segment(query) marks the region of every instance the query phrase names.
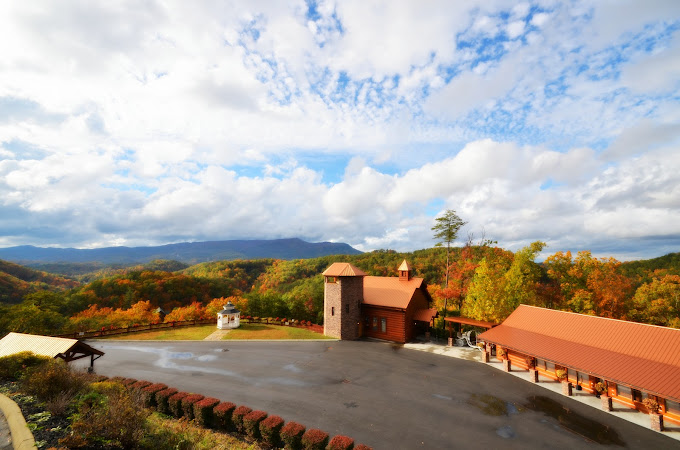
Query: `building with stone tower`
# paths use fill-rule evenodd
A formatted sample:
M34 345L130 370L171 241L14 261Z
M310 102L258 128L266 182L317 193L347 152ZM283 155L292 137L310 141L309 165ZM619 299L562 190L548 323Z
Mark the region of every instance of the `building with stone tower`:
M324 280L324 335L351 341L363 336L404 343L412 340L415 336L428 330L437 314L436 309L430 308L432 301L423 278L412 277L412 269L405 259L397 270L397 277L383 277L369 276L360 269L348 263L334 263L323 272Z

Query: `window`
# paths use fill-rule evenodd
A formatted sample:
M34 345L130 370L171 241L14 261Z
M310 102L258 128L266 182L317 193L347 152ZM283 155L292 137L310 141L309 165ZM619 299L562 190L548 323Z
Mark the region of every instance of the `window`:
M546 362L546 370L550 372L555 372L555 364L550 362Z
M573 369L568 369L568 380L573 382L576 383L578 379L578 373Z
M331 316L334 316L334 307L332 307L331 310Z
M624 398L631 400L632 398L632 392L631 388L625 386L619 385L617 387L617 395Z
M344 309L346 309L346 313L349 313L349 308L350 308L349 304L350 303L346 304L346 308Z
M666 407L666 411L671 414L680 415L680 403L669 400L665 400Z
M545 360L540 359L536 359L536 368L539 368L545 370Z
M373 317L372 320L372 327L374 331L377 331L378 327L378 321L377 317Z
M381 318L381 331L382 333L386 333L386 318L382 317L384 318Z
M326 282L329 283L337 283L337 279L336 277L332 277L328 276L330 277L326 277Z

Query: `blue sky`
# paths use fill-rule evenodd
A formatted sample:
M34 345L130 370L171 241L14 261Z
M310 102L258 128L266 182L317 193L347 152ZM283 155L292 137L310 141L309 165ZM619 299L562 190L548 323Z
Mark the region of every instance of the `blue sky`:
M224 2L3 2L0 6L0 212L0 246L24 245L90 247L227 239L300 237L309 241L344 241L362 250L389 248L405 251L433 246L432 220L445 209L455 209L467 223L459 240L488 238L513 251L538 239L549 244L544 252L591 250L595 255L631 259L652 257L680 250L680 3L676 1L470 2L435 1L236 1Z

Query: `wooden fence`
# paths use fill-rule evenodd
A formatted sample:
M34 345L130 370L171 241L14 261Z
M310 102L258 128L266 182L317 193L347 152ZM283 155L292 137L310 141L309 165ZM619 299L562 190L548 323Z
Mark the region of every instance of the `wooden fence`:
M187 327L201 325L216 324L216 319L201 319L186 321L164 322L130 326L126 327L112 328L103 328L99 330L83 331L57 335L53 336L54 337L77 339L84 339L120 335L166 329ZM315 324L301 324L300 321L281 322L271 318L240 318L240 323L256 323L282 325L303 328L319 333L323 333L323 326Z

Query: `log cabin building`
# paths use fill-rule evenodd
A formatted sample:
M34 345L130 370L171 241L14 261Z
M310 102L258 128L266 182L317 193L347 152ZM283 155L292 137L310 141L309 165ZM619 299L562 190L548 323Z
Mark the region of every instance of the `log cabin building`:
M496 358L503 360L505 370L515 369L530 370L532 381L539 382L539 376L553 380L558 380L558 373L567 377L563 382L563 393L571 395L572 387L596 395L598 386L602 391L603 408L611 410L612 401L645 413L649 412L643 402L646 397L657 401L661 418L680 424L680 330L670 328L548 309L524 305L520 305L502 324L479 335L478 339L486 344L486 362L495 353Z
M323 272L324 280L324 335L350 340L362 337L369 337L403 343L413 340L415 336L428 330L437 314L436 309L430 308L432 301L425 282L422 278L412 277L412 269L405 259L398 269L398 277L387 277L369 276L361 270L349 263L334 263Z

